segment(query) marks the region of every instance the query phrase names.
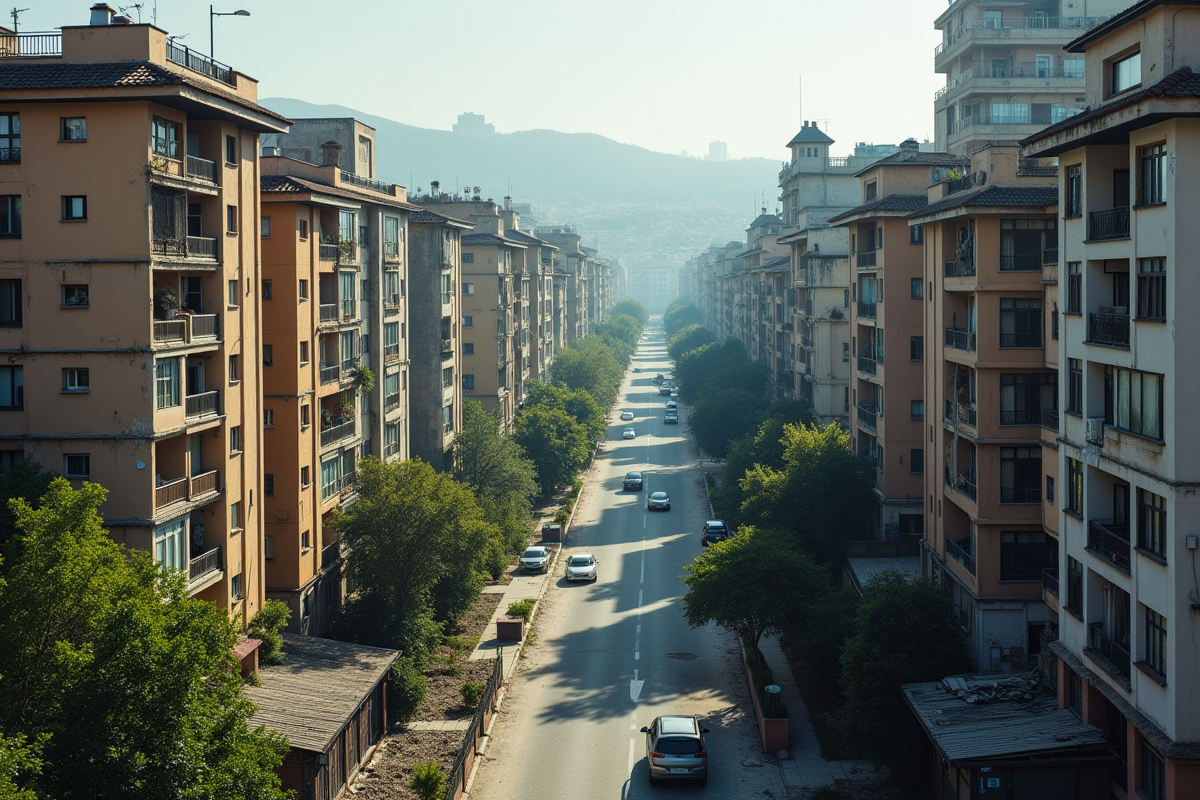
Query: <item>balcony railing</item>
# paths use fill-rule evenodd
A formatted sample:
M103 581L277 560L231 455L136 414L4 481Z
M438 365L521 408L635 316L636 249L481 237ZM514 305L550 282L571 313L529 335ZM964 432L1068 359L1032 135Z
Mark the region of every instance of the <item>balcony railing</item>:
M1056 410L1042 410L1041 415L1040 426L1048 430L1055 432L1059 432L1059 412Z
M355 434L355 421L353 420L340 424L321 429L321 447L328 447L353 437Z
M337 262L339 253L339 246L335 243L320 243L318 247L318 257L320 261Z
M452 355L454 351L453 344L453 340L449 338L443 338L441 341L441 352L443 356Z
M217 239L208 237L187 236L181 239L165 238L155 238L152 242L152 252L157 255L216 260L217 256Z
M1128 524L1122 525L1116 525L1110 522L1089 521L1088 530L1088 542L1087 547L1125 573L1130 573L1130 563L1131 545L1129 537L1130 533Z
M194 583L208 575L222 570L221 547L216 547L190 560L189 565L189 583Z
M349 183L357 186L389 195L394 193L393 185L361 176L339 168L340 178L342 182Z
M976 479L973 473L966 472L954 475L949 466L946 466L944 476L946 485L951 487L955 491L965 495L973 501L977 499L977 492Z
M953 328L945 328L945 346L949 348L960 350L967 352L976 352L977 342L977 337L976 332Z
M1043 164L1036 158L1020 158L1018 164L1017 175L1020 177L1055 177L1058 173L1058 166L1050 164Z
M1024 487L1000 486L1000 502L1006 504L1032 504L1041 502L1041 489L1036 487Z
M337 303L332 303L328 304L319 304L319 323L335 323L339 321L339 307Z
M858 316L862 318L874 319L876 316L876 308L877 304L873 302L858 301L857 308Z
M185 406L185 414L187 419L219 414L219 391L211 391L187 396Z
M153 322L153 341L160 343L187 342L209 340L215 340L218 335L218 317L214 314L205 315L204 314L178 315L174 320L157 320Z
M1088 238L1092 241L1103 241L1129 238L1130 232L1130 208L1126 206L1106 210L1090 212L1089 217L1089 229Z
M384 358L385 362L390 362L400 360L400 347L399 343L394 343L384 345Z
M216 183L217 177L216 162L189 155L185 159L186 171L188 176L201 180Z
M62 37L60 32L37 32L15 33L6 32L0 35L0 58L35 58L62 55Z
M1059 262L1059 251L1057 247L1047 248L1042 252L1042 265L1043 267L1057 266Z
M187 499L189 486L187 478L179 478L155 487L155 506L156 510Z
M400 406L400 393L395 393L397 394L387 395L384 399L384 407L385 413L394 410Z
M189 489L191 498L195 498L210 492L214 492L218 490L218 478L219 474L217 470L211 470L189 477L190 484Z
M346 299L341 301L340 305L341 313L341 319L344 321L351 321L357 319L358 316L356 300Z
M1131 676L1131 654L1127 647L1113 638L1103 630L1103 623L1096 622L1089 625L1089 648L1106 661L1114 668L1116 673L1128 680Z
M1041 577L1044 590L1056 597L1059 597L1059 574L1057 568L1048 568L1041 571Z
M877 265L877 250L867 251L859 252L856 257L856 265L858 268L873 267Z
M1033 332L1003 333L999 333L999 347L1004 348L1038 348L1042 347L1042 335L1041 331L1031 331Z
M874 375L877 374L877 362L872 358L868 356L857 356L857 367L858 371L868 374Z
M978 171L955 178L951 178L946 181L947 187L947 194L951 194L977 187L985 185L986 181L986 172Z
M322 365L319 371L319 378L322 385L338 382L340 378L341 370L340 364Z
M857 420L859 425L873 431L877 429L877 413L875 409L871 407L860 404L857 408Z
M187 340L187 325L186 318L179 318L165 321L157 320L153 322L153 340L160 343L183 342Z
M946 260L944 266L944 277L971 277L976 275L976 266L973 260L963 259L957 259L955 260Z
M976 565L975 560L969 549L958 542L949 538L945 538L945 553L958 562L973 576L976 574ZM970 539L965 540L969 546Z
M323 547L321 553L321 569L324 570L340 562L342 557L341 552L340 541L336 541Z
M201 55L185 47L168 40L166 51L166 56L168 60L233 87L237 85L232 68L207 56Z
M1128 349L1130 342L1130 318L1128 314L1107 313L1088 313L1088 342L1113 347Z
M1000 415L1000 425L1040 425L1042 412L1037 409L1024 409L1022 410L1001 410Z
M1001 254L999 258L999 270L1005 272L1040 272L1046 263L1044 250L1038 252L1032 252L1009 254ZM1052 264L1057 263L1057 256L1055 252L1055 260L1050 262Z

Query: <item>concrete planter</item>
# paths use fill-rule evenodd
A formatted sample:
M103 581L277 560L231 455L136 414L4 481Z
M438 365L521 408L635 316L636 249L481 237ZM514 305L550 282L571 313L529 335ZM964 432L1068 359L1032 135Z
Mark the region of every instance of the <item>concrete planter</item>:
M524 639L525 627L525 620L521 617L507 617L497 620L497 639L500 641L521 641Z
M764 717L758 694L753 684L752 674L746 651L743 646L743 665L755 713L756 720L764 752L773 753L783 750L790 750L790 731L788 718L774 718Z

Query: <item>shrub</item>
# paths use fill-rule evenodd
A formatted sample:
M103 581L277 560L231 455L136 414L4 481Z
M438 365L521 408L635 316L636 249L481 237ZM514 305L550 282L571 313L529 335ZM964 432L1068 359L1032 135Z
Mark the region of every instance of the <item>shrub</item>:
M437 800L443 796L446 790L446 778L442 769L434 760L414 765L412 778L408 781L408 787L418 795L421 800Z
M285 602L275 599L268 599L251 620L248 627L248 637L263 641L258 651L261 665L273 665L283 663L283 638L280 631L287 623L291 613L290 609Z
M536 601L532 597L509 604L506 614L509 616L516 617L521 617L528 623Z
M485 684L480 682L465 681L460 688L460 690L464 705L474 708L478 705L484 692Z
M389 686L389 705L395 719L406 719L412 716L426 699L427 683L424 674L415 666L410 658L401 658L394 663L392 670L392 680Z
M761 710L764 718L787 718L788 714L787 706L777 694L769 694L761 689L758 694L761 706Z
M570 513L568 509L563 508L559 508L556 512L553 519L554 523L564 527L568 524L570 517Z

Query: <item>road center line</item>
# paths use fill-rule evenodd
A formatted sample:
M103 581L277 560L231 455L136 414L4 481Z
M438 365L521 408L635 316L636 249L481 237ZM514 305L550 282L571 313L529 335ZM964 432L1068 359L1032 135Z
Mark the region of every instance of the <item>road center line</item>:
M627 773L632 772L634 760L636 741L636 739L630 738L627 763Z

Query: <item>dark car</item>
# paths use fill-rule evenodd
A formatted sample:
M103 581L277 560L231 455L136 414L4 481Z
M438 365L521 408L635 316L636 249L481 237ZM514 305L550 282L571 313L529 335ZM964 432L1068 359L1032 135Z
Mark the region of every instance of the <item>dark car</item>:
M654 784L661 780L696 780L707 784L708 776L708 759L704 735L710 731L701 726L696 716L662 716L655 719L650 726L641 728L646 735L646 751L649 783Z
M679 420L678 411L669 410L665 412L664 421L665 424L678 424Z
M643 476L641 472L631 471L626 474L623 485L623 489L629 491L640 491L643 487Z
M727 525L721 520L709 520L704 523L702 534L702 544L706 547L711 544L714 544L726 540L729 535Z

